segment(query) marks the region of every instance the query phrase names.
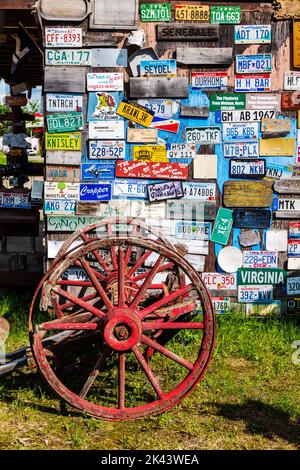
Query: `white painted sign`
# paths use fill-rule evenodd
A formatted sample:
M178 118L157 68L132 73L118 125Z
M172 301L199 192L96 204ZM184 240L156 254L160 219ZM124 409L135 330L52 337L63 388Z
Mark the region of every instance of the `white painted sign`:
M288 234L287 230L268 230L266 233L266 250L269 251L287 252L288 240Z
M273 299L273 286L265 285L260 285L256 286L238 286L238 302L243 303L266 302L271 302Z
M300 89L300 72L295 72L289 71L291 72L285 72L284 77L284 90L291 91L299 91Z
M147 199L147 185L150 182L146 180L127 180L115 179L113 186L113 199L125 199L129 198L138 199Z
M237 277L236 273L232 274L209 273L203 273L202 275L202 279L204 283L209 290L218 290L235 291L237 288Z
M45 53L45 57L46 65L60 66L60 65L64 66L68 65L73 66L91 66L91 51L87 49L46 49Z
M87 90L96 92L97 91L124 91L124 77L123 73L87 73Z
M117 121L109 121L89 122L89 139L92 140L98 139L109 140L115 140L119 139L124 140L125 138L125 132L124 121L119 120Z
M255 158L259 157L259 143L257 142L238 142L236 143L224 143L223 146L223 154L225 158Z
M276 114L274 110L246 110L242 111L216 111L216 123L223 122L221 123L228 122L259 122L263 119L267 118L268 119L272 119L276 117Z
M300 277L289 277L291 278L287 278L287 294L290 295L296 295L300 294Z
M82 47L82 28L55 28L45 27L45 44L47 48L71 48Z
M79 200L79 183L59 182L45 182L44 187L44 195L45 199L58 199Z
M278 268L278 251L271 252L267 251L243 251L243 268Z
M196 156L196 145L194 144L187 144L171 143L167 143L166 147L167 149L167 157L168 159L175 158L195 158Z
M183 182L184 199L195 200L216 201L216 183L194 182Z
M83 95L69 94L46 94L46 112L81 112L83 109Z

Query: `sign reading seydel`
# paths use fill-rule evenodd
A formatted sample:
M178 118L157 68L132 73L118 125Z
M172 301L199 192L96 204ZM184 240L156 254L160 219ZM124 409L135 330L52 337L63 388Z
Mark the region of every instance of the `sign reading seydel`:
M155 113L146 108L136 103L130 103L124 99L120 104L120 105L117 111L117 114L124 117L145 127L149 127L151 124Z

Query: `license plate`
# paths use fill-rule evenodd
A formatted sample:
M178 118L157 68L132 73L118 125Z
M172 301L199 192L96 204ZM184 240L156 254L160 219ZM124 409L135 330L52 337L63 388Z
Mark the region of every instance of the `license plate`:
M300 72L285 72L284 77L284 90L289 91L299 91L300 89Z
M84 126L83 113L68 113L70 114L52 115L47 116L48 131L50 134L58 132L70 132L80 130L82 130Z
M114 179L115 177L115 166L114 164L104 163L97 163L95 164L83 164L81 165L82 175L82 180L84 181L103 180L110 179Z
M160 3L158 4L148 3L146 4L141 4L140 7L140 17L142 22L151 22L170 21L171 19L171 5L166 3L164 4Z
M115 180L113 187L113 198L118 199L125 199L129 198L138 199L147 199L147 186L150 182L146 180L139 182L135 180Z
M288 254L289 256L293 256L297 257L300 256L300 240L289 240L288 243Z
M185 4L183 5L176 5L175 10L175 18L176 20L187 21L205 21L209 22L209 13L210 11L209 6L195 5L191 5Z
M195 200L216 201L216 183L203 183L183 182L184 199Z
M258 110L254 111L248 110L243 111L216 111L216 123L218 124L226 122L259 122L263 119L272 119L276 117L276 114L274 110Z
M75 215L76 205L76 201L68 200L63 200L52 199L48 200L45 200L44 205L44 213L47 214L55 214L60 215L58 214L65 215L63 214L71 215Z
M259 128L258 127L258 123L241 123L233 124L223 123L223 139L226 143L226 141L236 141L253 140L257 140Z
M251 157L257 158L259 155L259 146L258 142L240 142L238 143L233 143L223 144L223 154L225 158L253 158Z
M161 60L141 61L140 66L140 76L145 78L150 77L162 77L173 78L177 76L177 65L176 60L172 59Z
M186 142L188 143L201 144L219 144L220 142L220 128L218 127L212 127L206 128L202 127L196 127L194 128L187 128L186 131Z
M212 24L239 24L241 21L241 7L239 6L212 6L210 12L210 19Z
M273 210L276 211L287 211L296 212L300 211L300 199L276 198L274 198L273 203Z
M271 180L288 179L292 177L293 171L293 165L289 166L281 165L270 163L267 162L266 169L266 178L267 180Z
M53 47L71 48L82 47L82 28L54 28L46 27L45 30L45 37L46 47L52 48Z
M242 303L265 302L271 302L273 299L273 286L264 286L238 286L238 302Z
M241 160L243 161L231 159L230 162L230 178L263 178L266 174L266 164L265 160L254 160L250 159L246 160Z
M171 100L157 99L149 99L145 100L141 99L136 101L138 102L137 103L151 111L154 115L154 119L156 118L160 118L171 119L177 111L178 109L178 103Z
M51 112L81 112L83 109L83 95L67 94L46 94L46 111Z
M80 268L75 268L69 267L62 275L62 280L75 281L80 281L84 282L89 281L89 278L85 270Z
M138 146L134 145L132 148L132 160L138 162L142 161L151 162L166 162L168 161L166 153L166 147L161 145L152 145L154 146L148 145Z
M0 207L5 208L16 208L27 209L31 207L30 203L29 202L29 194L17 193L0 192Z
M235 27L235 44L256 44L271 43L271 25L239 25Z
M81 133L70 133L52 134L46 133L45 140L46 150L73 151L81 151Z
M125 129L123 121L102 121L98 122L89 122L89 139L92 140L98 140L96 139L103 140L124 140L125 136Z
M79 185L78 183L56 182L45 182L44 187L44 195L45 199L51 199L49 200L59 199L78 200Z
M290 295L296 295L300 294L300 277L293 277L291 278L287 278L287 294Z
M61 65L84 66L90 66L92 57L90 50L86 49L46 49L46 65L53 65L57 66Z
M230 310L231 300L229 297L213 297L212 299L213 307L215 311L216 314L224 314L226 313Z
M192 86L194 89L213 90L223 90L223 91L227 90L228 84L228 76L227 72L192 72Z
M187 222L176 222L176 239L193 240L210 240L212 227L211 223Z
M243 268L278 268L278 252L260 251L243 251Z
M260 75L249 75L245 77L244 75L235 75L235 92L267 92L271 91L271 76L268 74L262 74Z
M229 274L209 273L203 273L202 275L202 279L208 290L222 290L235 291L237 288L237 278L236 274Z
M125 158L125 143L120 141L97 141L89 141L89 159L93 160L100 159L120 159Z
M186 144L168 143L166 147L167 149L167 157L168 159L175 158L195 158L196 156L196 145L194 144Z
M245 73L249 74L254 73L266 73L271 72L272 68L272 54L263 54L259 55L236 55L236 74L242 73L246 74Z
M167 182L163 183L151 184L147 186L148 196L150 202L164 201L170 199L174 199L183 197L183 190L182 183L178 181L176 182Z
M289 233L291 238L300 238L300 222L290 222L289 227Z

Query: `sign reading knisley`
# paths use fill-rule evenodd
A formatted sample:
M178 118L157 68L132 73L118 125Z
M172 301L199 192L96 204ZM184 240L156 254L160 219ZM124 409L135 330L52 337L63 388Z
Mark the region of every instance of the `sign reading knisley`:
M81 133L54 134L50 134L46 133L45 136L45 142L46 150L58 150L73 151L77 151L81 150Z
M59 47L66 48L71 48L82 47L82 28L55 28L45 27L45 37L46 47L53 48Z
M219 25L202 24L185 24L171 23L173 24L157 25L157 40L160 41L213 41L219 39Z
M163 183L151 184L147 186L148 196L150 202L162 201L170 199L174 199L183 197L183 191L182 182L178 181L168 182Z
M230 209L219 208L214 227L211 238L211 241L218 243L222 245L227 245L230 235L233 224L233 219L232 217L233 213Z
M140 18L142 22L150 22L171 21L171 3L160 3L156 4L152 3L140 4Z
M66 132L71 132L83 129L84 126L83 113L71 112L67 114L62 114L48 115L47 118L48 133L53 134L59 132L65 133Z
M185 164L175 163L162 163L142 162L116 161L116 177L127 178L134 178L161 179L184 180L188 180L188 170L189 166Z
M85 49L46 49L45 55L46 65L50 65L57 66L61 65L80 66L91 66L91 50Z
M149 127L152 122L155 113L146 108L136 103L130 103L125 100L123 100L120 105L117 111L117 114L124 117L145 127Z

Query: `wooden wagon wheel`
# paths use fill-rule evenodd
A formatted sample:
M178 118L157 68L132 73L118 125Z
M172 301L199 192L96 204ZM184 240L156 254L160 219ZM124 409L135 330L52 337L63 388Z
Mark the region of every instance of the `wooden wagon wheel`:
M215 332L215 317L209 295L198 273L178 252L158 241L124 236L118 238L108 236L88 243L64 256L44 278L37 289L30 309L29 324L30 340L36 363L49 386L70 405L92 416L109 420L122 420L140 418L166 411L181 401L199 382L207 369L213 351ZM85 352L78 342L68 351L61 351L60 359L63 363L69 354L75 368L72 374L61 373L55 366L43 348L42 339L53 333L66 330L70 330L83 335L94 335L89 351ZM89 279L90 288L94 290L94 298L79 298L63 290L61 284L63 272L78 262L85 270ZM174 266L188 279L185 286L174 282L169 292L152 285L157 273L167 271ZM42 292L40 307L48 312L49 298L52 293L65 298L64 303L59 305L60 318L41 323L36 312L37 299ZM117 265L115 270L104 272L102 263L94 254L105 248L113 252ZM135 275L138 268L152 254L157 259L143 278ZM176 338L170 340L167 348L155 339L158 331L176 332ZM135 247L142 249L145 255L130 265L127 254ZM150 346L156 353L148 361L147 351ZM69 305L78 305L78 311L69 313ZM185 321L187 314L192 314L192 321ZM195 308L198 301L202 307L201 312ZM186 346L190 341L192 334L191 348Z

